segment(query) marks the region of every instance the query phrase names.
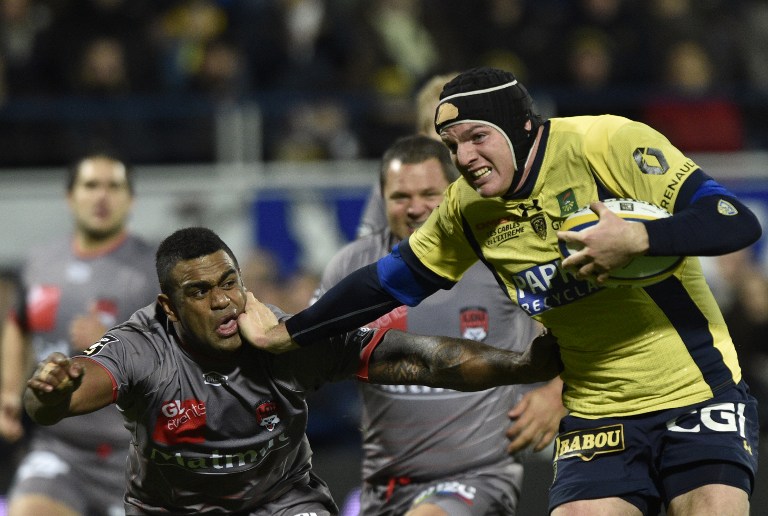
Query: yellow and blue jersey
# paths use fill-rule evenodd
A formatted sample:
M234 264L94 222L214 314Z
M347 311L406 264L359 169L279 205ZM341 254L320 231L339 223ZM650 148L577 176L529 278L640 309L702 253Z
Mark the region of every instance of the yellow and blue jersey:
M561 267L556 233L565 217L597 200L615 196L648 201L673 213L680 190L698 167L662 135L646 125L613 115L554 118L546 123L526 188L515 197L483 198L462 178L450 185L444 200L425 225L409 238L408 246L424 268L454 283L478 258L487 264L508 296L531 316L545 324L559 340L564 367L564 403L573 415L589 418L632 415L687 405L709 399L723 388L742 380L736 353L721 314L705 280L697 257L688 257L672 277L646 288L602 288L574 278Z

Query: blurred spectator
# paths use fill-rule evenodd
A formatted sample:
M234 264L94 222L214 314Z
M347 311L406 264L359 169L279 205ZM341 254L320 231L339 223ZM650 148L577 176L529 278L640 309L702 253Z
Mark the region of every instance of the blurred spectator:
M121 41L112 37L97 37L86 44L74 69L71 91L77 95L96 96L119 96L131 92L132 88L127 67L125 49Z
M355 30L357 25L351 3L357 0L272 0L268 1L245 1L235 2L230 9L231 15L231 26L230 35L238 41L246 52L252 85L256 90L277 89L307 92L336 92L347 89L349 81L357 78L351 70L352 57L361 52Z
M660 85L664 93L650 100L642 117L644 121L667 136L672 143L684 152L711 151L722 152L742 150L744 145L744 132L743 117L738 105L721 88L711 56L705 47L698 40L684 39L674 43L667 51L661 69Z
M674 43L669 47L662 63L663 76L662 77L662 85L672 92L687 95L697 95L710 93L715 86L714 64L709 53L697 40L689 39L684 39Z
M38 88L38 80L34 52L39 34L48 28L51 22L51 13L49 8L43 3L33 0L0 0L0 59L3 63L3 69L0 75L4 77L8 95L22 95L35 92Z
M610 37L597 29L584 28L573 34L569 46L567 68L570 78L570 83L576 88L584 92L604 92L613 85L614 58L612 53Z
M341 34L334 30L334 15L331 11L329 2L321 0L281 0L280 4L282 9L282 20L284 24L284 43L287 56L286 65L279 77L279 87L298 90L317 89L326 91L342 85L338 82L346 60L344 47L341 43Z
M741 5L738 27L733 33L740 43L738 55L742 55L745 62L745 81L738 90L746 94L747 102L743 102L745 119L747 144L750 148L768 149L768 133L765 122L768 117L768 55L768 3L763 0L745 0Z
M639 14L639 6L643 3L636 0L580 0L569 3L571 10L567 15L566 23L563 27L565 38L557 38L562 43L557 52L562 64L562 58L573 62L573 54L569 48L571 43L578 42L582 45L590 45L592 50L601 43L600 38L610 42L611 62L610 79L614 85L625 86L642 77L646 72L637 66L642 41L650 37L638 30ZM563 73L573 74L568 65L563 67Z
M457 71L433 76L421 86L417 92L415 98L415 130L418 134L422 134L439 140L439 136L436 132L434 126L435 111L444 85L457 75Z
M444 85L456 76L459 72L452 72L444 74L439 74L432 77L416 92L414 106L415 132L438 140L440 139L434 128L434 119L439 97ZM382 231L387 227L386 211L379 178L377 177L373 184L362 213L360 221L356 231L356 237L359 238L378 231Z
M171 90L183 90L193 76L199 72L204 60L206 45L225 34L229 23L227 13L215 0L184 0L175 3L159 14L156 36L160 47L164 86Z
M741 14L743 2L734 2L727 0L709 0L705 2L690 0L652 0L647 2L639 2L643 7L643 14L637 17L639 24L635 31L639 34L652 34L652 37L643 38L646 59L639 68L645 72L654 70L657 63L663 63L672 49L679 41L690 40L696 41L703 46L716 72L718 86L722 88L731 87L744 76L745 61L740 40L748 20Z
M515 70L538 94L540 108L554 116L606 111L641 119L649 94L654 107L649 117L680 126L669 131L684 133L676 143L687 151L724 151L768 147L768 130L763 122L768 113L768 75L765 71L768 7L764 0L708 0L704 3L691 0L475 0L418 0L0 0L0 104L6 99L0 125L10 127L0 135L0 156L4 163L41 166L61 162L65 120L74 113L116 118L116 125L140 118L139 130L129 129L124 152L138 162L214 161L217 146L210 122L186 114L207 108L207 101L258 101L267 127L278 123L296 101L320 94L345 107L355 145L343 145L343 157L356 145L359 157L377 158L394 138L413 128L411 98L427 78L437 73L483 65ZM668 60L701 61L700 57L673 58L674 54L694 54L694 45L706 54L712 76L706 94L690 100L691 92L657 95L662 88L673 87L662 74ZM115 113L114 106L73 106L82 99L58 101L68 94L123 96L138 106ZM158 120L162 110L140 107L153 94L175 120ZM708 119L689 132L686 112L706 113ZM27 103L30 96L55 101L55 105ZM688 83L701 72L683 74L681 65L675 69ZM87 71L77 66L81 55L91 64ZM310 151L307 156L323 158L329 153ZM696 42L680 51L682 41ZM198 136L189 127L203 127ZM732 124L747 126L734 132ZM709 130L721 122L723 129Z
M275 143L273 157L278 160L297 161L348 159L358 158L361 154L360 142L351 127L351 120L345 106L330 99L313 102L300 102L291 106L284 122L285 131Z
M26 451L27 445L27 439L23 438L19 441L11 443L0 437L0 503L1 505L10 485L16 467ZM7 314L16 304L21 291L21 284L18 271L14 270L0 270L0 314ZM25 429L29 426L29 420L25 417L23 422ZM0 508L0 516L5 514ZM0 321L0 331L3 325Z
M742 52L745 57L747 70L747 77L751 85L763 92L768 92L768 53L768 4L763 0L746 0L742 5L740 29L736 33L742 46Z
M110 44L120 48L125 75L133 93L143 93L156 90L158 69L156 49L150 38L150 31L153 25L156 4L151 0L71 0L66 3L54 2L50 5L55 14L48 29L40 34L35 52L39 65L41 84L45 86L43 92L50 95L60 95L79 86L77 66L73 67L73 61L88 53L94 42L111 40ZM95 52L104 56L115 53L114 49L105 51L103 47Z
M560 63L554 57L558 49L559 39L551 37L551 34L560 34L568 23L568 3L557 0L544 0L533 2L526 0L481 0L474 2L458 2L449 12L453 30L463 31L461 40L464 50L458 52L453 48L444 48L445 42L441 42L441 52L450 56L450 67L460 69L483 65L516 71L516 75L527 84L536 85L551 83L558 76ZM474 20L482 30L464 30L469 19ZM456 54L461 61L453 60Z
M199 68L189 77L189 91L198 94L203 94L215 100L222 101L235 101L243 97L248 91L246 63L242 52L235 43L225 38L218 38L207 43L204 48L202 59Z
M458 26L455 18L466 12L466 3L453 0L438 1L376 0L372 2L358 2L356 16L359 23L354 28L358 51L351 86L367 92L375 103L366 109L366 117L361 126L361 136L368 156L378 156L397 137L412 130L413 124L412 100L417 88L432 75L454 68L463 61L461 56L466 55L459 34L469 33L465 17ZM438 9L442 15L435 15Z
M430 28L425 21L429 15L424 8L424 3L407 0L374 0L371 5L365 5L362 19L368 38L366 67L371 74L361 78L370 81L369 85L377 94L398 97L409 97L419 83L440 67L440 54L438 44Z

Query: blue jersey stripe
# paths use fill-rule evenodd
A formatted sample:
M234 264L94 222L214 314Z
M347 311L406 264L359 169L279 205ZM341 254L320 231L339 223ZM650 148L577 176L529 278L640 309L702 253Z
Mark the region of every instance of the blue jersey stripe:
M715 394L726 386L734 385L732 373L723 360L722 354L714 345L713 337L708 328L709 322L690 297L678 279L673 276L659 283L644 288L656 304L667 317L685 345L690 355L700 370L705 381Z

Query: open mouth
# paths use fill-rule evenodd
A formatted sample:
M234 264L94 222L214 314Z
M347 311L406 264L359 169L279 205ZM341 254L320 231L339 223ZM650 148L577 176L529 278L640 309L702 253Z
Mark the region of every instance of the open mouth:
M484 167L469 173L471 174L470 175L474 181L476 181L490 175L491 171L491 167Z
M223 337L230 337L238 332L238 326L237 319L236 315L231 315L222 320L216 330L217 334Z

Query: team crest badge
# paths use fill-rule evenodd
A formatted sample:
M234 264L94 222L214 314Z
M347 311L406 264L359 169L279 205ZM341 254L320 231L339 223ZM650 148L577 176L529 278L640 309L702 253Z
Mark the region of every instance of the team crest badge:
M276 425L280 423L280 419L277 413L277 405L271 401L266 401L257 406L255 411L258 423L267 430L271 432L275 429Z
M564 217L573 213L578 210L578 204L577 206L575 195L572 189L569 188L556 196L560 210L560 214Z
M486 309L481 307L470 307L460 310L460 332L463 338L481 342L485 340L487 336L489 328L489 315Z
M730 203L720 198L717 205L717 211L722 215L729 216L733 216L738 214L738 210Z
M546 240L547 234L547 226L546 219L544 214L538 214L529 221L534 231L542 240Z

